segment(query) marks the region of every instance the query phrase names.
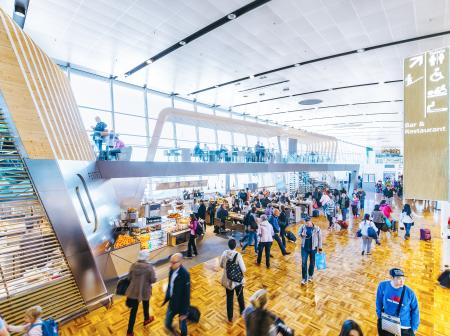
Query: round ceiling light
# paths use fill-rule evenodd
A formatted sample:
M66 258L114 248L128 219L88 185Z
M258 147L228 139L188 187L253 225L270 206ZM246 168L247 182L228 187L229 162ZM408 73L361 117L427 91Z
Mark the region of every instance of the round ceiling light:
M299 104L302 105L314 105L322 103L322 100L318 99L307 99L300 101Z

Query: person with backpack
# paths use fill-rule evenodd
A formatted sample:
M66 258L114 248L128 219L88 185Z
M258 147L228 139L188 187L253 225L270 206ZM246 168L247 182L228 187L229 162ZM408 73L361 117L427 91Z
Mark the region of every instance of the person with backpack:
M149 303L152 292L152 284L156 282L155 270L152 264L148 262L149 254L149 250L142 250L139 254L137 262L133 263L129 271L128 278L130 281L129 285L125 294L127 298L126 304L130 309L130 314L127 332L127 336L132 336L134 335L133 331L139 304L142 301L144 316L144 321L143 325L145 326L154 321L154 316L149 316Z
M25 333L24 336L58 336L58 327L56 322L50 319L48 320L41 320L42 312L42 308L39 306L34 306L26 310L24 318L25 324L20 326L8 325L7 328L9 332L16 333Z
M253 240L254 244L255 254L258 254L258 245L257 234L258 226L256 220L256 213L257 209L256 207L252 207L251 211L250 211L245 215L244 220L244 225L246 229L246 240L242 248L241 252L244 253L246 247L250 245Z
M220 265L224 270L221 283L226 289L227 317L230 323L233 319L233 298L234 292L236 293L241 315L245 308L244 295L243 291L244 287L244 273L247 271L241 254L235 250L237 241L232 238L228 242L229 249L224 251L220 259Z
M305 220L306 224L302 225L299 230L299 235L302 240L301 246L302 268L302 279L301 284L306 285L307 281L312 281L314 272L315 262L315 257L316 253L322 251L322 234L320 228L312 223L310 217L306 217ZM309 257L309 269L307 262Z
M192 253L193 251L195 257L198 255L197 250L196 243L195 241L197 232L197 228L199 224L195 214L190 214L190 225L189 223L190 234L188 244L187 258L192 258L193 254Z
M342 220L345 221L346 221L349 207L350 205L350 200L345 190L343 190L339 201L339 205L341 210L342 216Z
M383 213L380 209L380 205L376 204L374 207L374 209L371 214L372 219L377 229L377 233L379 237L382 228L385 224L385 217Z
M364 216L364 220L359 224L359 228L361 235L362 242L361 243L361 251L362 249L361 255L370 255L372 240L373 238L377 236L376 232L377 228L374 223L370 220L370 216L369 214L365 214Z
M378 319L377 327L379 336L392 336L396 334L401 334L401 336L414 336L418 329L420 322L419 304L416 296L412 289L405 285L405 276L403 271L398 268L392 268L389 272L391 279L381 282L378 287L376 295L376 312Z
M407 240L410 238L410 232L411 228L414 224L414 220L412 218L412 213L411 208L409 204L405 204L402 210L402 212L400 218L400 222L404 225L405 229L405 234L404 239Z
M263 250L265 250L266 267L270 269L270 252L273 240L274 232L272 225L268 221L266 215L261 215L260 219L261 221L258 227L257 231L257 235L259 238L258 250L257 265L260 266L261 262Z

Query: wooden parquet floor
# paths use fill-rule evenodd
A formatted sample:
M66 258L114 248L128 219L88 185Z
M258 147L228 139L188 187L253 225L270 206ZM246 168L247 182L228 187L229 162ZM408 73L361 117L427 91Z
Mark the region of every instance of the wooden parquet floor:
M355 228L337 233L327 231L325 221L322 217L315 221L323 228L324 238L324 250L327 255L327 269L315 273L314 282L305 287L300 286L300 257L299 240L296 244L288 243L288 250L294 253L286 257L282 257L277 245L272 250L273 257L271 270L254 265L256 258L249 247L244 258L247 267L245 291L246 303L253 292L263 287L269 290L269 308L283 319L296 331L296 335L312 336L316 335L327 336L338 335L342 322L346 319L351 318L359 322L366 336L376 335L375 293L379 281L387 279L390 267L400 267L406 272L408 286L412 287L418 296L421 314L421 323L418 334L422 336L450 336L450 316L449 291L439 286L436 281L440 271L441 255L441 242L435 216L425 213L424 217L418 220L412 231L412 239L406 242L400 237L382 237L382 245L375 248L371 256L360 256L360 240L354 237ZM226 314L225 291L220 284L222 270L218 266L218 257L190 268L192 291L192 304L200 308L202 314L200 324L189 324L189 335L238 336L245 335L244 321L238 315L238 309L236 301L234 323L227 322ZM101 308L82 317L70 322L62 327L62 336L93 336L126 335L129 311L125 306L123 298L117 298L110 309ZM152 324L144 328L142 312L140 307L134 335L167 335L163 325L166 307L161 307L167 283L167 278L155 284L151 301L151 313L157 318ZM432 229L433 238L432 242L419 241L419 228L422 224Z

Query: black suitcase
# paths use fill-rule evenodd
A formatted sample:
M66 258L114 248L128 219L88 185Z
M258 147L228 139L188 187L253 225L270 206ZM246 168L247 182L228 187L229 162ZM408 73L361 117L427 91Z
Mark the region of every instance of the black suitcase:
M286 237L289 241L293 242L296 242L297 238L291 231L286 231Z
M192 322L197 323L200 321L201 314L198 308L194 306L190 306L188 312L188 314L187 319Z
M450 289L450 270L446 270L439 276L438 280L441 286L445 287Z

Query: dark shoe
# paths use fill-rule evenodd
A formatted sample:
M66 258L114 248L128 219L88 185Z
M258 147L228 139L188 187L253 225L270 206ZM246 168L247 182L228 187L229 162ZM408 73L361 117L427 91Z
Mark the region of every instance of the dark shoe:
M127 336L134 336L134 333L127 333Z
M363 251L362 250L361 255L364 255L365 252Z
M150 316L148 320L144 320L144 321L143 325L145 326L149 324L155 320L155 317L154 316Z
M292 253L290 252L285 252L283 255L284 256L289 255Z
M270 254L270 258L273 258L273 255Z
M256 261L256 265L259 266L262 264L257 262Z

